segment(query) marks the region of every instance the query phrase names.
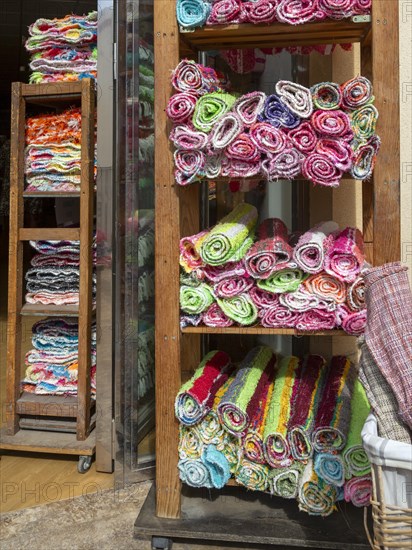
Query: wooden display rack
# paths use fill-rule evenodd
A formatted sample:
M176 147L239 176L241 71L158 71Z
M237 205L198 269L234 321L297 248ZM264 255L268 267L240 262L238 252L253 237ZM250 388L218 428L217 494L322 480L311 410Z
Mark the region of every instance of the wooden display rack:
M91 398L90 374L91 360L91 328L93 312L92 301L92 259L94 192L95 124L95 82L89 78L78 82L33 85L18 83L12 84L11 138L10 219L8 307L6 405L6 425L0 432L0 450L11 450L80 455L79 470L87 470L95 450L95 436L90 434L95 422L95 400ZM49 108L59 108L71 106L74 102L80 104L82 116L81 173L80 193L38 192L25 193L24 188L24 163L26 104L35 104ZM29 394L21 391L21 355L22 315L33 317L60 316L78 317L79 338L78 395L71 397ZM80 298L78 306L62 305L23 304L23 242L42 239L59 240L80 240ZM24 198L29 197L69 197L78 196L80 203L80 228L24 228Z
M173 152L168 139L170 127L166 114L166 107L173 92L170 82L170 74L183 56L193 56L201 50L295 45L330 44L349 42L361 42L362 72L371 78L379 114L379 133L382 145L374 171L373 182L361 182L363 193L363 229L368 260L377 266L400 258L400 213L399 206L400 168L399 145L399 86L397 70L399 58L398 29L398 3L391 0L373 0L372 18L358 18L352 21L310 23L294 27L282 24L266 26L248 25L229 25L225 27L209 27L191 32L179 32L175 12L175 2L155 2L155 122L156 144L155 167L156 207L156 363L156 490L151 492L135 524L135 537L159 536L231 541L236 540L236 533L241 533L244 541L269 544L268 539L262 540L262 532L283 534L273 539L273 544L323 548L367 548L366 538L354 536L354 523L346 533L354 538L349 541L341 535L342 515L335 514L327 518L310 518L311 530L298 529L292 542L284 515L269 514L265 522L256 522L256 509L248 516L243 508L239 517L235 498L230 518L225 518L223 524L204 499L204 513L199 513L197 523L190 509L196 509L198 501L191 499L192 506L187 505L178 473L178 423L174 416L174 399L181 385L182 377L188 375L200 360L200 334L294 334L292 330L276 330L257 327L220 330L206 327L179 329L179 241L181 236L199 232L199 186L195 184L182 189L175 184ZM307 335L325 336L339 335L339 331L324 331ZM248 525L251 532L245 537L239 523ZM357 528L363 524L360 515L356 514ZM329 534L325 539L321 533L326 524ZM159 547L168 548L167 541L159 541ZM157 517L150 518L150 511L155 511ZM185 487L184 494L195 493Z

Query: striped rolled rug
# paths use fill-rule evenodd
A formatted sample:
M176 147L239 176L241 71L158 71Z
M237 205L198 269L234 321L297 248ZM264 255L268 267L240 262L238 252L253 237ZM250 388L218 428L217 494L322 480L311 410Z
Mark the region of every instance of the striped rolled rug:
M299 509L306 512L310 515L320 516L325 517L331 514L335 509L335 502L338 495L337 488L327 483L320 479L314 470L313 465L313 461L309 460L301 477L298 495Z
M269 488L272 495L289 499L296 498L298 493L299 484L305 465L305 464L295 461L287 467L272 469L269 475Z

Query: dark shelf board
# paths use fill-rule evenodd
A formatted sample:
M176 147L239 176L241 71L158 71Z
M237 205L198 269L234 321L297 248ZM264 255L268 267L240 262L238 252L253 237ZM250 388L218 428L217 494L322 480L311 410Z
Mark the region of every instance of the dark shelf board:
M274 328L258 327L254 326L250 327L227 327L223 328L219 327L211 327L200 326L196 327L187 327L181 330L183 334L215 334L238 335L276 335L299 336L350 336L344 331L340 329L317 331L302 331L292 328Z

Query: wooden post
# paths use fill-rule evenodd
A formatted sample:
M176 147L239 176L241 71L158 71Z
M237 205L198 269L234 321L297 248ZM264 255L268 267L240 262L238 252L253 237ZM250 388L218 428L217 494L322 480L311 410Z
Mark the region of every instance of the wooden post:
M374 170L373 217L373 261L376 266L400 259L400 140L399 85L399 47L398 2L393 0L374 0L372 8L372 76L376 106L379 112L378 133L382 142Z
M12 436L19 430L19 416L16 411L16 402L20 394L21 326L21 319L20 312L22 307L23 253L22 243L19 239L19 234L24 222L24 205L23 201L24 173L25 119L25 101L22 94L22 83L12 83L11 125L11 147L12 155L10 161L10 218L9 251L8 305L7 340L7 359L6 410L7 433Z

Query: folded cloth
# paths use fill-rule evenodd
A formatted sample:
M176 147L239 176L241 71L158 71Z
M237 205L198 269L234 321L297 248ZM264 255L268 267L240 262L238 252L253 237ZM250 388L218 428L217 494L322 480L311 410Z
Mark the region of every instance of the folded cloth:
M43 74L51 75L54 73L66 72L77 73L95 72L97 67L97 48L93 47L82 49L77 47L67 46L66 47L52 48L34 54L29 65L31 70Z
M353 311L357 311L361 310L365 308L365 286L364 279L361 273L352 283L347 286L347 304L349 308Z
M309 293L317 295L321 298L330 299L339 304L344 303L346 299L346 285L341 281L337 279L333 276L325 272L320 272L320 273L312 275L303 282L303 286Z
M345 447L350 426L351 402L355 380L357 376L357 368L349 359L343 356L334 356L330 362L326 376L322 397L317 410L312 439L314 450L321 452L335 452L340 451Z
M243 260L236 262L230 262L217 266L206 265L202 270L207 279L214 283L217 283L225 279L236 277L242 277L247 275Z
M169 118L174 124L178 124L185 123L192 119L194 113L197 100L197 96L193 94L186 92L182 92L173 95L169 100L168 105L166 109L166 113Z
M222 92L214 92L202 95L198 100L196 104L192 120L192 122L196 129L208 133L211 131L215 123L225 114L231 109L236 100L236 97L230 94Z
M375 135L370 138L366 143L361 145L354 150L351 171L352 178L363 180L369 178L371 175L376 161L376 157L379 150L381 141L379 137Z
M228 378L231 370L231 359L226 353L219 351L210 351L204 358L190 380L183 385L179 391L175 401L175 412L176 416L181 423L189 426L197 423L208 413L212 406L217 391Z
M61 144L65 143L76 144L81 144L81 110L78 108L72 108L56 114L39 115L26 119L26 145L31 144L55 145L57 143Z
M291 399L296 378L296 370L299 364L299 358L292 356L283 359L280 363L275 379L274 388L270 402L264 432L264 440L265 452L267 463L274 468L289 466L292 462L290 448L287 437L287 430L291 412Z
M299 125L301 120L300 117L293 113L287 105L282 101L278 95L273 94L268 96L267 95L263 109L258 116L257 121L271 123L276 129L281 127L290 129L295 128Z
M80 255L80 241L68 241L62 240L58 241L52 240L38 240L36 241L29 241L31 247L35 249L39 253L44 255L65 254L73 254Z
M330 187L335 187L339 186L343 173L337 166L334 159L330 158L330 156L315 151L309 154L304 160L302 164L302 173L305 179L309 180L315 184Z
M49 292L45 290L41 290L36 292L27 292L25 296L26 303L36 304L40 303L46 305L50 304L61 305L77 305L79 302L79 291L68 292L70 291L58 292Z
M190 314L199 314L206 310L214 301L213 290L205 283L200 283L197 287L181 285L180 290L180 305L183 312Z
M326 256L324 265L325 271L342 281L351 283L356 279L362 269L365 261L364 252L364 244L362 232L355 228L347 227L341 233L337 235L330 247Z
M344 486L344 498L346 502L351 502L354 506L359 507L364 507L369 505L372 494L372 480L371 476L365 475L367 476L354 477L347 481Z
M187 92L201 96L208 93L222 90L221 82L219 77L215 70L197 63L191 60L183 59L174 70L172 74L172 85L177 92Z
M295 328L300 316L298 312L290 310L289 308L278 304L273 306L269 307L262 308L259 312L259 317L261 318L261 322L262 326L269 328Z
M264 291L257 287L253 287L250 291L249 294L252 300L259 310L259 315L262 309L268 308L279 305L279 299L278 295L268 292Z
M293 25L297 25L324 18L323 13L318 8L318 0L297 0L293 1L289 0L280 0L280 1L277 7L277 17L280 22L287 23Z
M332 240L331 235L338 230L338 225L332 221L320 223L313 228L302 235L299 239L293 254L293 259L303 271L313 274L321 272L323 269L325 258Z
M345 464L345 471L346 479L350 479L354 476L358 477L366 475L370 473L371 466L367 454L363 447L362 442L361 433L363 426L370 411L370 406L364 389L359 379L355 380L351 404L351 418L346 445L342 453Z
M242 0L218 0L212 3L211 12L207 21L207 25L238 23L245 21L246 17L246 13Z
M200 438L199 433L195 430L190 427L183 425L179 425L179 438L178 449L179 459L195 459L193 460L200 459L203 451L204 445Z
M297 116L301 118L306 119L310 117L313 111L313 107L311 91L304 86L291 81L279 80L276 84L276 93L284 104Z
M224 487L230 478L230 466L228 461L224 454L216 448L216 446L211 444L205 447L201 456L201 460L208 470L212 487L219 489Z
M353 78L341 85L342 101L342 105L344 109L352 111L357 109L374 101L372 85L370 81L365 77L361 76Z
M287 136L281 129L275 128L272 124L265 122L256 122L250 127L249 134L252 141L261 152L267 154L277 154L282 152L286 149L287 143Z
M241 260L253 243L253 237L258 215L255 207L246 203L242 203L220 221L210 232L200 246L200 255L205 263L214 266L218 266L230 262Z
M269 475L269 487L272 495L289 499L297 498L300 480L304 469L304 464L295 461L287 467L272 469Z
M241 325L248 326L255 323L258 317L258 311L250 296L246 293L232 297L223 299L216 296L216 301L223 312L227 317Z
M377 420L379 432L379 436L383 438L402 442L412 444L412 432L397 414L398 406L395 395L388 382L381 372L363 339L361 343L361 354L359 378L366 392L367 396Z
M214 285L214 296L221 298L229 298L243 294L249 292L253 286L253 282L250 278L240 277L234 277L232 278L224 279Z
M233 381L219 403L217 410L220 421L228 432L239 437L244 435L251 418L255 412L258 406L258 402L254 398L256 390L262 387L273 372L276 357L270 348L262 346L252 349L246 356L241 363Z
M239 460L239 464L235 474L235 478L238 483L251 490L266 491L269 483L269 468L265 465L250 461L243 457Z
M182 482L190 486L195 487L202 487L211 488L213 487L209 471L207 467L201 460L191 459L180 459L178 463L179 475Z
M293 267L289 267L277 271L268 278L257 281L257 287L268 292L276 293L291 292L295 291L303 281L305 279L305 275L302 270Z
M342 458L339 454L334 454L326 452L321 453L315 453L313 461L316 474L327 483L337 487L343 487L345 480L345 473L344 462Z
M316 109L327 110L331 110L340 109L342 103L343 95L340 87L338 84L331 82L322 82L315 85L311 87L312 97L313 104Z
M176 15L179 26L185 29L193 29L197 27L201 27L205 24L210 12L211 6L209 2L202 0L177 0L176 7Z
M208 142L212 152L218 152L229 146L243 131L243 123L238 115L232 112L229 112L222 116L214 125L209 135Z
M311 458L313 453L313 449L311 440L316 414L323 391L326 371L324 358L318 355L310 355L299 363L296 372L296 378L297 382L294 386L292 395L291 414L288 426L288 439L292 455L295 460L304 462Z
M75 192L79 192L80 188L80 181L81 177L80 174L69 174L47 173L38 174L30 175L26 177L26 184L25 191L29 192L32 191L36 192L39 191L56 191Z
M247 272L255 279L266 279L276 271L285 268L292 258L293 251L288 242L288 233L287 228L283 221L277 218L269 218L262 222L258 229L258 240L247 252L245 258L245 264Z
M337 324L348 334L355 336L359 336L363 334L367 323L367 312L366 308L356 311L351 311L347 304L340 304L337 309L336 315L337 319Z
M203 314L201 319L205 326L223 328L233 326L234 322L226 316L220 307L217 303L213 303Z
M180 124L173 127L169 137L177 149L192 150L201 150L205 148L208 141L208 137L206 133L195 130L194 128L187 124Z
M198 268L204 265L198 251L201 244L208 234L209 230L204 230L192 236L185 237L180 240L180 264L187 273L189 273Z
M290 130L287 135L292 142L295 148L305 155L310 153L315 150L316 145L318 141L318 138L312 126L309 122L303 122L294 129Z
M330 515L336 509L335 504L338 495L337 488L327 483L320 479L314 470L313 465L313 461L309 460L302 475L300 482L298 495L299 509L306 512L311 515L321 516L324 517Z
M351 113L351 125L355 138L361 142L365 142L375 134L377 121L379 116L378 111L374 105L366 105Z
M250 126L255 123L256 123L258 115L262 110L266 99L266 93L258 91L254 91L244 95L237 99L233 106L233 110L237 115L245 126Z
M412 430L412 295L408 281L407 268L399 262L395 262L371 269L364 272L366 302L368 313L368 319L365 331L365 342L376 364L392 389L398 403L399 408L398 415Z
M341 110L323 111L325 110L315 110L311 117L311 123L315 131L319 136L339 138L350 141L353 136L353 132L351 128L351 121L348 115Z

